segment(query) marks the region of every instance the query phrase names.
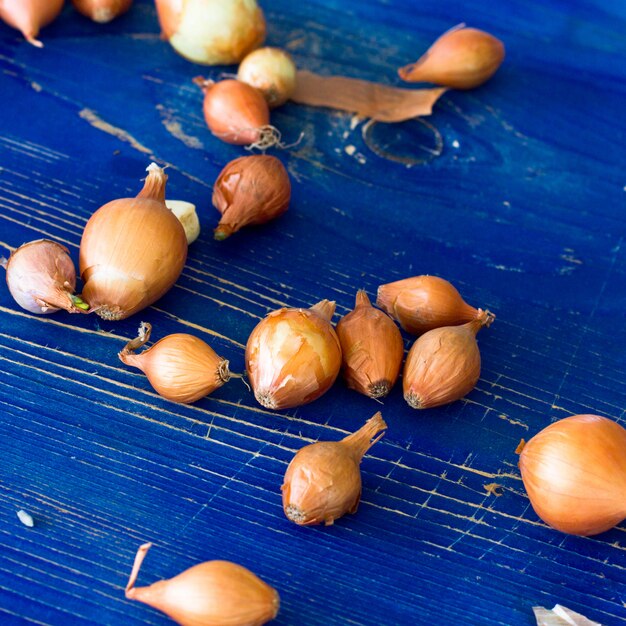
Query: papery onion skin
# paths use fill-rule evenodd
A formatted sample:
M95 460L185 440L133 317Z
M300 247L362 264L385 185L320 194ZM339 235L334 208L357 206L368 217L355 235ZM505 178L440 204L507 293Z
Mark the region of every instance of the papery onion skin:
M269 107L260 92L249 85L233 79L228 79L213 83L209 81L202 82L201 77L193 80L204 89L203 111L206 123L212 133L218 138L227 143L235 145L255 145L261 141L263 129L269 127L270 121Z
M71 0L74 6L78 12L98 23L107 23L111 21L129 10L132 4L133 0Z
M178 220L165 204L165 185L167 177L161 168L153 164L148 169L149 173L142 190L137 197L113 200L96 211L88 221L81 240L79 259L81 277L84 283L83 297L97 314L105 319L114 320L124 319L150 305L164 295L173 285L183 269L187 254L187 242L184 229Z
M234 64L240 62L248 53L261 45L266 37L266 25L263 13L255 0L156 0L157 11L163 34L177 52L190 61L206 65Z
M280 216L288 209L291 197L291 185L289 176L283 164L275 157L268 155L251 155L238 158L227 164L219 175L214 186L212 200L214 206L222 215L215 233L215 239L222 240L246 226L262 224Z
M369 397L380 398L388 394L398 377L404 353L404 345L400 331L388 315L372 307L365 291L361 290L356 294L355 309L343 317L337 325L336 330L342 349L342 372L348 386Z
M339 374L341 363L341 350L338 338L330 322L336 303L325 300L308 309L280 309L272 312L257 325L250 335L246 347L246 368L256 399L262 406L272 409L284 409L302 405L313 401L328 391Z
M406 402L414 409L426 409L444 405L460 399L473 390L480 376L481 366L480 352L476 340L476 334L484 326L488 326L490 322L489 312L480 311L480 315L475 319L463 325L437 328L429 331L417 339L409 351L403 372L403 391Z
M410 333L419 335L435 328L463 324L475 319L479 315L479 310L465 303L458 291L450 282L440 277L428 275L420 275L381 285L378 289L376 304L399 322L403 329ZM496 317L490 313L492 319Z
M285 51L279 48L265 47L253 51L245 57L238 68L237 79L261 91L270 108L275 108L287 102L296 89L296 67L290 55Z
M357 431L337 442L317 442L306 446L298 451L287 468L282 488L283 507L286 517L298 525L333 524L335 520L347 513L355 513L359 505L361 494L361 475L359 466L363 456L385 434L380 432L388 427L379 411Z
M52 22L60 13L63 7L64 0L0 0L0 18L10 26L22 32L26 40L33 45L37 47L43 47L43 45L37 38L40 29Z
M53 241L42 239L26 243L15 250L4 264L7 272L6 278L10 293L20 307L34 314L49 314L63 309L71 313L84 312L88 307L83 308L76 305L82 301L72 295L76 284L76 272L67 248Z
M435 41L426 53L416 62L399 69L398 73L402 79L411 82L428 82L462 90L474 88L484 83L497 71L504 59L505 51L503 43L495 37L483 31L461 25L445 33Z
M151 544L145 544L140 547L126 590L126 597L146 604L163 612L181 626L261 626L274 618L278 613L280 602L278 592L245 567L229 561L219 560L207 561L191 567L170 579L158 581L147 587L134 587L135 579L144 557Z
M192 403L208 395L230 380L229 362L216 354L208 344L199 338L185 333L173 333L161 339L149 348L139 353L134 353L148 341L151 328L149 324L142 324L140 331L140 341L133 340L118 354L120 360L127 365L138 368L146 374L150 383L159 394L169 400L180 403Z
M527 442L520 454L519 465L523 482L535 512L546 524L564 533L582 536L596 535L612 528L626 518L626 429L610 419L595 415L584 414L571 416L550 424Z

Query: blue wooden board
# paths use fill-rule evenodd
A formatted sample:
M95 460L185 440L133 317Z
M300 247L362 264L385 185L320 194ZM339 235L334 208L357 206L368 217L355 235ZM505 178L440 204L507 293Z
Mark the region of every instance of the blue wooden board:
M90 23L67 6L57 21L42 32L43 50L27 45L14 30L0 26L0 252L42 236L66 244L76 262L83 224L98 207L114 198L135 195L150 160L169 165L168 196L197 203L203 231L176 286L154 306L124 322L105 322L94 316L34 316L18 308L5 287L0 287L0 616L1 624L168 624L170 620L146 606L125 600L123 590L138 544L155 542L138 579L141 585L169 577L198 562L218 558L243 563L279 590L283 604L276 625L411 624L531 626L533 605L563 604L609 626L626 620L626 525L592 538L569 537L546 527L531 509L517 469L516 445L554 420L576 413L597 413L624 422L626 358L625 178L626 10L622 2L511 1L486 3L328 0L263 2L269 25L268 43L288 48L301 68L398 84L394 69L415 59L442 32L461 21L496 34L507 46L507 60L494 78L478 90L446 93L427 122L371 128L366 143L363 124L347 114L289 104L272 115L286 142L302 141L278 155L294 180L292 208L279 220L215 243L211 235L219 216L210 203L212 184L225 163L245 152L212 138L202 119L200 91L190 81L198 73L214 77L234 68L204 68L185 61L161 40L153 3L139 0L128 14L106 27ZM358 287L374 297L378 284L425 272L451 279L469 303L494 310L498 320L478 336L484 365L478 386L465 400L420 413L405 405L398 385L381 406L337 384L315 403L282 412L264 411L237 379L192 406L178 406L155 395L143 375L122 365L116 355L142 319L153 324L155 340L172 332L191 332L205 339L239 371L244 370L243 347L252 328L267 312L280 306L308 307L322 298L335 299L338 318L351 309ZM288 461L305 442L342 438L380 408L390 429L363 461L363 498L358 512L329 527L299 528L283 517L279 487ZM411 168L378 156L370 147L424 160ZM33 514L37 526L27 529L15 516L20 508ZM490 482L503 487L499 498L485 491Z

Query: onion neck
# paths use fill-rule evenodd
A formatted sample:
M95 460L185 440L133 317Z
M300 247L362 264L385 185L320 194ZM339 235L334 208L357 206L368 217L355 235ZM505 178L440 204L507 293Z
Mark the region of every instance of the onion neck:
M359 462L368 450L383 437L384 432L380 432L387 428L387 425L383 419L380 410L364 424L359 430L344 438L340 443L348 447L355 459Z
M166 183L168 178L163 169L153 162L147 167L148 175L146 179L145 178L144 186L141 191L137 196L137 198L144 198L156 200L165 204L165 191Z

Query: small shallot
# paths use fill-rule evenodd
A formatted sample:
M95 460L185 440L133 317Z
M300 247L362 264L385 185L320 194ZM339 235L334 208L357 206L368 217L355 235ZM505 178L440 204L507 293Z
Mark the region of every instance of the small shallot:
M229 362L216 354L211 347L199 338L189 334L179 333L168 335L149 348L138 354L134 354L150 340L151 324L142 323L137 338L129 342L119 354L120 360L127 365L138 368L146 374L150 383L159 394L167 399L181 403L191 403L209 394L227 382L233 375L229 370Z
M471 89L484 83L494 74L501 64L505 55L504 45L500 40L490 34L480 30L467 27L463 24L448 31L438 38L421 58L416 62L399 69L398 73L402 79L411 82L428 82L458 89Z
M296 83L296 66L291 56L285 51L279 48L265 47L253 51L244 58L238 68L237 79L258 89L264 96L270 108L275 108L285 103L294 94Z
M427 332L417 339L409 351L405 365L403 377L404 398L411 407L417 409L425 409L447 404L462 398L474 388L480 376L481 360L479 349L476 340L476 334L481 328L490 324L492 319L487 311L479 311L477 318L463 325L437 328Z
M163 612L181 626L263 626L278 614L280 600L278 592L245 567L228 561L216 560L200 563L167 580L161 580L146 587L135 587L135 582L144 559L152 544L147 542L139 547L125 592L126 598L139 601Z
M341 364L341 350L338 338L330 322L335 309L335 303L324 299L309 309L292 309L282 308L271 313L256 326L249 337L246 348L246 369L257 401L266 408L281 409L303 405L318 398L330 389L338 375Z
M423 275L405 279L382 285L378 289L376 304L399 322L403 329L412 334L420 334L438 327L462 324L477 318L479 310L467 304L453 285L446 280L435 276ZM491 319L496 318L490 313Z
M611 419L595 415L584 414L567 417L551 424L538 433L525 444L520 454L519 465L523 482L534 510L545 523L562 532L575 535L588 536L605 532L626 519L626 429Z
M264 223L276 218L286 211L289 205L291 194L291 186L289 176L283 164L275 157L267 155L251 155L238 158L227 164L220 174L214 186L212 200L213 204L222 215L214 234L216 240L223 240L244 226Z
M19 306L30 312L38 314L49 314L63 309L71 313L86 312L90 307L74 294L76 282L76 272L67 248L53 241L41 239L24 244L12 252L8 260L0 258L0 263L6 270L6 281L11 294Z
M216 82L197 77L193 81L204 91L203 109L205 120L209 129L216 137L229 144L242 145L264 149L274 146L280 142L280 134L276 128L270 125L270 117L269 108L265 99L259 90L245 83L232 79L228 79Z
M20 31L28 42L37 47L43 47L43 45L37 38L40 29L53 21L60 13L63 7L64 0L0 0L0 18L10 26Z
M404 352L403 340L399 329L389 316L372 306L365 290L358 290L354 310L343 317L337 325L336 330L342 348L343 374L349 387L372 398L380 398L386 396L394 385L399 373Z
M133 0L72 0L75 9L83 15L98 23L107 23L129 10Z
M187 243L185 232L180 222L165 204L165 188L167 176L162 168L153 163L147 168L148 174L142 190L137 197L114 200L104 205L93 214L86 225L81 241L79 259L81 277L84 283L83 296L95 312L104 319L113 320L123 319L145 308L157 300L169 290L178 278L186 261Z
M355 513L360 501L362 485L360 467L361 460L367 451L381 439L387 426L380 413L378 412L357 431L337 442L319 442L308 445L298 451L288 466L282 487L283 508L287 518L299 525L331 524L346 513Z
M255 0L156 0L156 7L163 36L180 55L193 62L206 65L234 64L239 62L250 52L262 44L266 34L266 26L263 13Z

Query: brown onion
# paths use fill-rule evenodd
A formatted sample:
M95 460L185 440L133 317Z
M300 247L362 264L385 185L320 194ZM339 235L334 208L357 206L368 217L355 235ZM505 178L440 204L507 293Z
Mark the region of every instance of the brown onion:
M240 62L249 52L262 44L266 34L266 26L263 13L255 0L155 0L158 16L164 37L180 55L193 62L208 65L233 64Z
M291 186L289 176L283 164L275 157L267 155L252 155L238 158L227 164L220 174L214 186L212 201L216 209L221 212L222 216L214 233L215 239L223 240L244 226L264 223L279 216L287 210L291 196Z
M135 582L145 556L152 544L148 543L139 547L125 592L126 598L139 601L161 611L182 626L261 626L274 618L278 614L280 600L278 592L245 567L228 561L216 560L200 563L170 579L158 581L146 587L135 587Z
M299 406L317 399L331 387L338 375L341 364L341 350L339 341L330 322L336 303L323 300L309 309L280 309L272 312L257 325L249 337L246 348L246 369L257 401L266 408L281 409Z
M270 125L269 108L261 92L247 84L233 79L228 79L217 82L208 81L198 76L194 81L204 92L203 110L206 123L213 134L221 140L234 145L246 145L263 149L271 147L280 141L280 136L276 128Z
M470 89L478 86L485 82L494 74L501 64L505 55L504 45L499 39L481 30L466 27L462 24L441 35L418 61L399 69L398 73L402 79L411 82L429 82L458 89Z
M98 23L107 23L129 10L133 0L72 0L73 5L78 12Z
M127 343L118 356L124 364L138 368L145 373L154 389L162 396L175 402L191 403L209 394L229 381L231 374L228 360L218 356L211 347L199 338L185 333L177 333L166 336L149 348L138 354L134 353L149 341L152 327L147 323L142 323L137 338Z
M357 292L354 310L343 317L337 325L336 330L342 349L342 369L344 377L349 387L372 398L380 398L386 396L394 385L399 373L404 353L404 345L399 329L389 316L372 306L364 289Z
M595 535L608 530L626 518L626 429L612 420L601 416L585 414L571 416L550 424L525 444L520 454L519 465L524 485L534 510L543 521L554 528L565 533L584 536Z
M467 304L453 285L443 278L427 275L421 275L382 285L378 288L376 304L399 322L403 329L412 334L420 334L438 327L462 324L475 319L479 315L479 310ZM494 315L490 313L491 318L495 319Z
M416 340L408 354L404 369L403 380L404 398L413 409L424 409L439 406L461 399L474 388L480 376L481 360L479 349L476 340L476 334L481 328L490 324L492 319L487 311L479 311L477 318L463 325L438 328L428 331Z
M361 476L359 466L363 456L377 442L381 439L387 426L379 411L357 431L337 442L318 442L306 446L298 451L288 466L282 487L284 512L287 518L299 525L330 524L347 513L355 513L361 497Z
M0 18L10 26L22 32L26 40L33 45L37 47L43 47L42 43L36 39L40 29L53 21L60 13L63 7L64 0L0 0Z
M0 263L6 270L6 278L9 291L19 306L30 312L38 314L48 314L63 309L71 313L84 312L89 308L82 300L73 294L76 283L76 272L67 248L55 242L42 239L24 244L12 252L8 260L0 258Z
M145 308L163 296L173 285L182 271L187 255L187 242L185 232L179 220L165 205L165 188L167 177L163 169L153 163L147 169L149 173L142 190L136 198L127 198L115 200L104 205L94 213L87 223L81 241L79 259L81 277L84 283L83 297L90 305L92 310L105 319L114 320L123 319Z

